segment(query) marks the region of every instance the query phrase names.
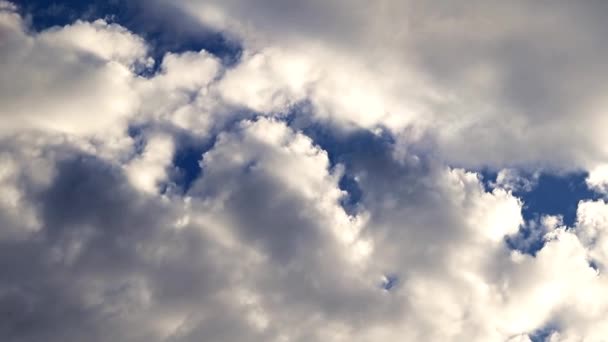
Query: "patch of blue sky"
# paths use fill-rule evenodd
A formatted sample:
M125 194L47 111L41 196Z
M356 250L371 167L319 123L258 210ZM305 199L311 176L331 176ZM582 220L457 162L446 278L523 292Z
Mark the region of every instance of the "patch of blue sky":
M532 185L531 189L516 189L512 194L523 201L522 214L525 224L520 229L517 235L507 238L506 242L509 247L534 256L544 245L544 229L540 223L541 217L545 215L561 216L564 225L571 227L575 226L578 203L583 200L594 200L599 199L601 195L589 189L585 181L589 173L584 172L574 172L559 174L546 171L542 171L535 176L531 173L521 172L522 176L530 179ZM491 189L496 180L497 172L482 170L481 174L483 183L487 190Z
M529 334L529 337L532 342L548 342L551 337L552 334L558 331L557 327L553 324L549 324L544 327L537 330Z
M123 26L144 38L151 48L151 55L156 62L155 67L148 71L151 75L157 71L162 57L167 52L180 52L205 50L221 59L225 65L233 65L238 62L242 51L241 44L221 32L217 32L207 27L191 15L168 3L163 3L159 1L141 0L124 1L112 0L95 0L91 1L73 0L15 0L22 15L28 20L30 25L34 30L39 31L55 26L60 26L70 24L79 19L88 20L105 19Z
M367 130L359 130L348 132L340 132L328 125L313 122L306 126L301 128L302 132L313 140L314 143L327 152L331 167L334 167L339 164L344 165L344 172L339 182L339 188L349 194L342 199L341 205L347 213L351 214L356 212L358 205L362 201L364 194L359 186L354 173L354 163L385 157L392 149L388 147L394 142L392 137L388 134L377 135Z
M386 291L390 291L394 289L398 284L399 283L399 279L397 275L393 274L389 274L384 276L384 278L381 283L381 288Z
M205 152L211 149L215 142L215 138L208 141L195 143L193 142L185 142L181 144L174 155L173 160L173 166L176 171L171 180L174 183L185 193L189 190L193 182L198 178L199 178L203 171L200 162Z
M532 187L515 189L513 194L523 201L522 215L526 224L521 227L518 234L505 240L509 247L533 255L544 246L544 229L540 223L541 217L545 215L561 216L564 224L571 227L575 224L577 207L580 200L599 199L601 195L589 189L585 181L588 175L586 172L573 172L560 174L548 171L542 171L536 174L520 170L522 177L528 178ZM383 156L389 159L390 147L395 141L389 133L375 134L368 130L342 131L325 122L321 123L310 118L311 109L309 104L304 102L295 107L285 118L288 123L308 136L327 153L332 167L338 164L345 165L345 173L339 183L340 188L350 194L343 201L342 205L348 213L355 211L358 204L365 195L361 190L353 173L353 161L376 160L375 164L380 165ZM497 172L486 169L480 171L484 186L489 192L496 182Z
M532 185L532 189L517 189L512 193L523 201L522 215L526 221L532 220L536 220L542 215L558 215L563 217L564 224L571 226L575 223L576 217L576 211L580 200L597 199L602 196L589 188L585 181L588 176L587 172L572 172L563 174L559 174L545 171L541 171L536 177L529 173L522 172L523 177L529 177ZM491 189L496 180L497 173L492 171L482 170L481 173L483 183L487 190Z

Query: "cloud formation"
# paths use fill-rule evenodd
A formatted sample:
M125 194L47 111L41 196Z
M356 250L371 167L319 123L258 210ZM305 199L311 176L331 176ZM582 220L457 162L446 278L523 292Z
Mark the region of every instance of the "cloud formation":
M441 1L426 1L422 4L414 1L313 1L286 5L274 0L254 2L237 0L223 1L180 0L179 4L197 14L202 20L222 29L235 31L243 37L247 48L267 57L266 65L281 65L282 57L265 51L268 45L283 48L318 69L308 73L306 83L313 84L311 100L317 103L319 111L363 127L378 125L390 127L398 136L406 126L421 129L429 135L438 153L452 163L466 166L495 165L499 167L533 164L562 168L589 168L607 158L602 129L606 124L603 99L606 55L602 40L606 33L602 20L604 5L572 4L568 2L542 3L488 1L463 4L447 4ZM412 133L408 130L403 138L410 142ZM292 79L300 78L300 73L293 72Z
M606 123L602 110L603 47L600 3L595 11L580 5L487 2L463 5L426 2L309 1L304 3L182 0L172 7L242 43L242 53L232 64L211 51L168 51L158 59L158 46L108 18L95 18L35 31L13 4L0 0L0 274L0 339L8 341L277 341L302 342L331 341L602 341L608 334L605 268L608 263L608 203L600 197L606 195L606 152L602 136ZM527 223L521 215L526 200L515 195L534 189L540 166L561 173L573 170L590 171L586 184L600 195L578 202L576 221L568 227L560 215L541 215ZM474 169L484 167L497 171L496 181L486 180ZM535 253L526 253L523 245L542 243ZM525 237L523 227L535 232Z

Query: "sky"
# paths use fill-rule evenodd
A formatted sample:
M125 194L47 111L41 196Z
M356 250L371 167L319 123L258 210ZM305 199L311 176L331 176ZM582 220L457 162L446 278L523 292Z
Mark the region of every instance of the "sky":
M606 19L608 5L601 1L505 1L221 0L10 0L0 0L0 340L10 342L195 342L373 342L380 341L563 342L608 341L608 149L604 135L608 128Z

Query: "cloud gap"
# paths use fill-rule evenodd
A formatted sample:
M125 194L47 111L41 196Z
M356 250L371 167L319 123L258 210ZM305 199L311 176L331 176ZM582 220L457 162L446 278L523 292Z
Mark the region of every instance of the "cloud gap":
M392 291L398 284L399 282L399 278L397 275L393 274L388 274L384 276L380 286L382 289L388 292Z
M132 32L144 38L151 48L150 54L155 62L151 68L138 70L140 75L148 77L153 75L159 70L162 57L168 52L179 53L189 51L197 51L204 50L218 57L227 67L239 62L243 47L234 39L221 32L216 32L204 25L188 13L171 4L160 1L146 1L142 0L126 1L98 0L94 1L64 0L50 2L43 0L20 0L15 2L21 14L29 20L32 29L38 32L56 26L62 26L70 24L77 20L92 21L98 19L103 19L123 26Z
M203 171L200 162L202 160L203 154L214 146L217 137L214 137L204 142L186 141L182 142L176 149L173 159L172 164L176 171L171 180L174 183L181 189L182 193L187 193L194 181L201 176Z
M545 327L538 329L528 335L531 341L532 342L549 342L553 334L559 332L559 331L558 327L554 324L547 324Z
M344 167L343 174L339 181L339 185L340 189L349 193L341 202L342 207L347 213L352 214L356 213L357 209L365 195L359 185L354 170L354 165L355 159L364 158L386 154L389 147L394 141L391 136L387 134L378 136L371 132L363 129L352 132L339 132L325 126L318 122L314 122L300 128L305 135L312 139L314 143L326 151L332 168L341 165Z
M573 227L576 222L578 203L583 200L597 200L602 196L589 188L585 181L588 176L588 172L557 173L545 170L535 173L524 170L515 170L521 179L529 183L529 187L516 187L512 190L514 195L523 201L522 214L525 224L521 227L517 235L506 237L505 241L509 248L520 251L526 254L534 255L545 246L544 236L547 229L541 224L542 217L548 215L560 217L564 226ZM480 172L482 183L486 191L492 191L497 185L498 172L484 168Z

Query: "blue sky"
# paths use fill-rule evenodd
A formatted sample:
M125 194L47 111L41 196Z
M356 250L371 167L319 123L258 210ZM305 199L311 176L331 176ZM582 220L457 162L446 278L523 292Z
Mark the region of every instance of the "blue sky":
M112 0L96 1L51 1L30 1L16 2L23 14L30 18L33 29L40 31L55 26L61 26L70 24L77 20L87 20L106 19L119 24L127 28L131 31L145 38L152 48L151 55L160 60L166 52L198 51L203 49L217 56L227 63L233 63L238 60L240 52L240 45L238 41L233 40L195 20L188 13L177 8L160 2L156 2L157 6L149 6L147 2L138 0L126 2Z

